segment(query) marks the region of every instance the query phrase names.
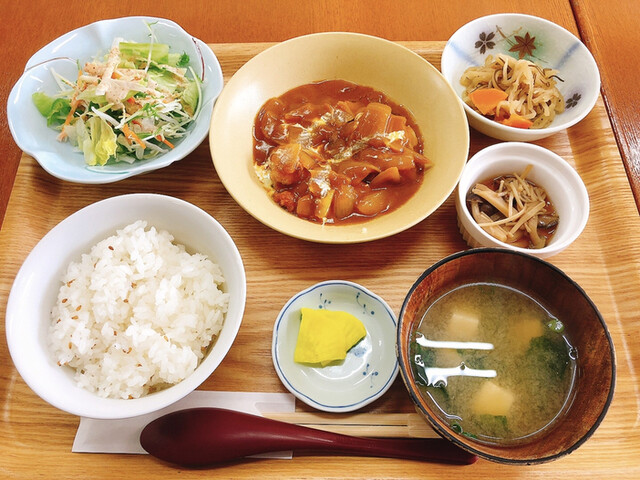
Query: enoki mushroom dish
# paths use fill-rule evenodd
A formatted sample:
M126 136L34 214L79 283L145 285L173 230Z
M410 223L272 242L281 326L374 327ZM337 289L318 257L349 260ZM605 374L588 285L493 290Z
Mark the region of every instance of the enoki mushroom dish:
M499 241L518 247L539 249L545 247L555 232L559 221L559 217L544 188L535 184L526 178L533 166L529 164L521 174L511 174L489 179L476 184L467 195L466 202L471 215L481 228Z

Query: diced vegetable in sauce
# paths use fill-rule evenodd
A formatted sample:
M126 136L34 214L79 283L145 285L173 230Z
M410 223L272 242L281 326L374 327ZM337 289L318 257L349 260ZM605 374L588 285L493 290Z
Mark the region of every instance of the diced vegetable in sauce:
M335 224L359 221L393 210L407 201L418 189L422 181L424 171L431 167L431 162L423 154L423 146L420 131L407 110L391 101L381 92L341 80L331 80L300 86L266 102L256 116L254 128L254 167L258 177L277 204L297 216L314 222Z

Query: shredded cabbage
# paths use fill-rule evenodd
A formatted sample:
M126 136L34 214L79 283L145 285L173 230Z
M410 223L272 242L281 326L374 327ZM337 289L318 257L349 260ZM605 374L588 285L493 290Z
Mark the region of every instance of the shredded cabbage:
M200 109L201 95L199 80L192 69L188 68L189 56L185 53L171 53L168 44L124 42L120 39L115 39L109 52L101 59L88 62L79 70L77 79L72 81L52 72L61 90L56 96L50 96L42 92L35 92L32 96L35 106L47 120L47 125L60 131L59 141L68 141L83 153L87 165L102 165L115 162L130 162L152 158L174 147L174 143L188 134L188 128L195 119Z

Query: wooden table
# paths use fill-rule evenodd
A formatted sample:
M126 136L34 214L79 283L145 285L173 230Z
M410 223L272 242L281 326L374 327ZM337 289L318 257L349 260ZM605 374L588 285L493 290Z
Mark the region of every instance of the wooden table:
M465 2L379 1L338 2L329 0L314 2L217 2L195 1L184 4L139 1L133 4L69 2L63 6L51 2L9 3L4 6L5 20L1 28L5 59L5 74L0 82L3 104L24 63L37 49L67 31L95 20L142 13L174 19L192 34L213 45L227 79L239 65L228 56L236 43L250 43L245 50L247 56L264 48L259 42L272 42L307 33L332 30L358 31L404 42L437 66L444 41L461 25L478 16L511 10L545 17L582 36L595 55L602 72L604 96L581 124L537 143L555 151L573 165L586 183L592 204L590 221L578 241L551 261L582 285L606 319L616 347L618 375L615 397L605 420L590 440L571 455L552 463L533 467L509 467L482 461L465 468L386 459L331 457L301 457L290 460L247 461L213 470L184 471L163 465L146 456L72 454L70 449L79 420L46 404L26 386L14 368L4 340L4 321L0 325L0 396L2 407L0 434L0 478L159 478L163 477L202 478L213 476L241 478L424 478L545 476L575 478L589 473L594 478L640 478L640 403L637 374L640 369L640 302L636 299L640 280L640 223L632 191L638 192L637 111L628 100L616 79L631 77L622 67L639 35L630 15L634 0L622 1L604 11L596 9L597 1L575 0ZM0 235L0 317L4 319L6 303L14 276L30 250L51 227L81 207L107 197L132 192L159 192L194 202L216 217L235 239L246 266L248 297L243 325L233 348L219 369L200 387L209 390L285 392L270 364L270 331L279 308L300 288L331 277L355 281L382 295L397 314L407 289L424 269L447 255L467 248L456 229L454 205L451 198L433 215L405 233L364 245L316 245L286 237L263 226L237 206L223 188L212 167L206 142L184 160L165 169L104 187L63 183L45 173L31 157L21 155L9 135L3 111L0 214L4 221ZM370 413L412 412L411 402L399 378L387 394L364 410ZM471 154L495 141L472 131ZM265 375L251 374L258 363ZM298 403L298 411L309 412L310 408ZM626 42L614 43L621 31Z

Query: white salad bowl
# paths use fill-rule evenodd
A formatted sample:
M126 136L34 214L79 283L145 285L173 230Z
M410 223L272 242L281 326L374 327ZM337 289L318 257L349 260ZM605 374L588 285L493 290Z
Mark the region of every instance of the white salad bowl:
M441 71L451 85L463 104L470 125L479 132L497 139L509 141L532 141L546 137L568 128L582 120L594 107L600 92L600 78L597 64L587 47L569 31L545 19L529 15L508 13L491 15L478 18L464 25L451 36L444 48L441 61ZM524 129L503 125L476 112L461 99L464 88L459 81L467 68L483 65L488 55L506 54L518 59L521 52L526 59L546 68L558 70L558 76L563 80L557 82L558 89L565 99L566 105L564 112L558 114L548 127L537 129Z
M17 145L26 153L33 156L46 171L58 178L75 183L96 184L111 183L139 174L165 167L191 153L207 136L214 104L223 87L222 73L218 60L210 48L203 42L191 36L177 24L169 20L151 17L124 17L96 22L74 30L58 38L34 54L26 64L25 71L10 93L7 106L7 115L10 130ZM202 97L200 113L189 129L188 135L176 142L174 148L151 159L137 161L132 164L124 162L102 166L89 166L85 164L83 154L67 142L58 142L56 130L47 126L45 118L39 113L32 100L32 94L38 90L53 96L59 89L51 70L73 80L77 75L77 62L84 62L108 52L114 39L119 37L126 41L149 42L149 23L152 28L157 42L168 44L172 53L186 53L190 59L189 65L201 80Z
M17 371L28 386L41 398L55 407L72 414L85 417L106 419L127 418L157 411L174 403L194 390L211 375L223 360L233 343L241 324L246 300L246 279L242 259L231 237L215 219L197 206L173 197L153 194L129 194L110 198L90 205L66 218L45 235L30 253L19 270L10 292L6 312L6 334L9 351ZM52 310L58 296L62 277L70 262L76 262L97 243L137 220L146 220L149 225L173 234L175 243L184 245L189 253L202 253L220 267L225 280L221 290L229 294L229 303L222 328L213 345L194 371L180 382L169 387L134 399L104 398L77 385L72 367L58 365L51 350L49 339Z

